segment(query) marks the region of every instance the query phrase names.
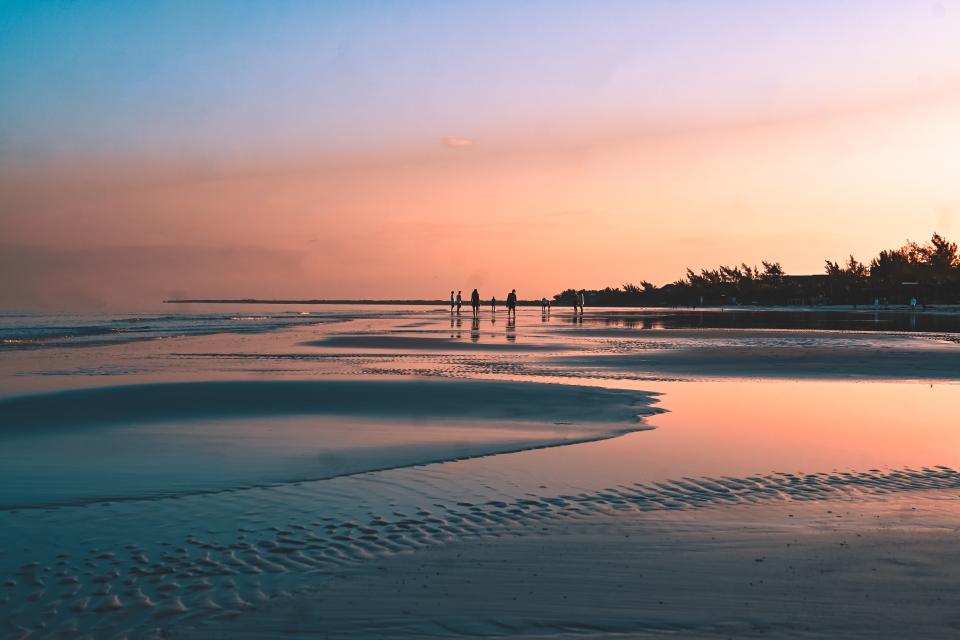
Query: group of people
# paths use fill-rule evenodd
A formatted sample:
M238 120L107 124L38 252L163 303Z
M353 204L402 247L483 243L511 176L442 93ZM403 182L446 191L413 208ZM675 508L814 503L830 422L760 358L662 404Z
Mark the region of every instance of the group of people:
M452 314L455 309L457 314L460 314L462 303L462 292L458 290L455 294L451 289L450 296L450 309ZM508 315L516 315L517 296L515 288L506 297L506 304ZM473 289L470 297L472 312L474 316L479 315L481 303L480 295L477 289ZM496 312L497 301L496 297L492 297L490 301L491 311Z
M585 290L581 290L574 294L573 309L575 315L577 314L579 305L579 314L582 315L584 311L585 299Z
M463 302L462 291L450 291L450 311L459 314ZM574 295L573 310L575 314L583 314L585 302L585 291L582 290ZM506 304L508 315L516 315L517 297L515 288L506 296ZM470 299L473 316L479 315L481 303L479 291L475 288L472 292ZM551 307L551 302L544 296L541 300L541 309L543 314L549 314ZM490 301L491 312L496 312L497 302L496 297L492 297Z

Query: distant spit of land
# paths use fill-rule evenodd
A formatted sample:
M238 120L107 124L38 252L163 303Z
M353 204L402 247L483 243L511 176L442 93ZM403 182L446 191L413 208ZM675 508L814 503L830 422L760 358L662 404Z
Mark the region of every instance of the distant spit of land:
M415 299L411 300L399 299L387 299L383 300L369 299L261 299L248 298L250 299L171 299L162 301L166 304L263 304L286 305L416 305L433 306L440 305L445 306L450 304L449 299ZM526 306L537 306L541 305L541 300L520 300L517 305ZM490 300L486 299L481 302L484 307L489 306ZM498 300L497 305L505 307L505 300ZM463 307L469 307L469 300L465 299L463 303Z

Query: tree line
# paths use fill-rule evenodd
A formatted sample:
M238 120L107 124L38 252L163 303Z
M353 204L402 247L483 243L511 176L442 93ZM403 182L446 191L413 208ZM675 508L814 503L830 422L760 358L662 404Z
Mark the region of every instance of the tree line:
M825 261L824 273L811 275L786 275L779 262L762 261L762 267L744 264L695 271L688 268L683 279L658 287L645 280L616 287L585 291L588 304L601 306L796 305L838 305L909 304L913 299L922 304L960 304L960 259L957 245L935 232L930 241L923 244L908 242L899 248L882 251L868 263L859 262L852 254L845 262ZM568 289L553 296L557 305L572 305L578 290Z

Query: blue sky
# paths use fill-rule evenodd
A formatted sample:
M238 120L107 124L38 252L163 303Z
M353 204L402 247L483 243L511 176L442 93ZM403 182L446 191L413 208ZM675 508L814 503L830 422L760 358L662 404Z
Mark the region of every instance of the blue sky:
M638 128L709 124L733 119L780 117L898 97L902 92L938 90L960 78L960 36L956 6L925 2L491 2L81 2L6 1L0 7L0 79L5 95L0 107L0 154L27 157L142 154L212 157L269 150L309 153L346 153L427 144L447 135L507 140L523 135L561 136L602 126L605 119Z

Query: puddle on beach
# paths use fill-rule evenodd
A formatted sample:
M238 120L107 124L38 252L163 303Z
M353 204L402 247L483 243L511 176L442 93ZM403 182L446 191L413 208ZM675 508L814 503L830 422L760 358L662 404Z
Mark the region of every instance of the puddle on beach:
M109 500L161 497L298 482L609 437L637 428L637 413L651 413L652 396L640 392L549 384L411 378L405 379L203 381L110 386L0 399L0 444L0 508L89 503Z
M0 509L100 502L124 499L174 497L196 493L314 480L374 471L594 439L604 432L568 425L499 422L491 423L452 420L409 423L398 421L325 416L256 419L221 419L201 422L143 425L131 428L117 427L92 434L81 429L57 434L55 438L6 438L0 453Z
M548 450L521 453L480 461L464 461L450 466L450 472L467 477L482 476L489 485L508 478L512 489L535 490L546 485L553 492L592 490L624 484L659 482L687 477L742 477L775 473L797 474L933 467L940 465L958 469L960 462L960 384L934 383L747 380L713 380L700 382L586 381L591 384L642 389L661 393L658 406L668 411L646 419L655 430L627 434L610 440Z

